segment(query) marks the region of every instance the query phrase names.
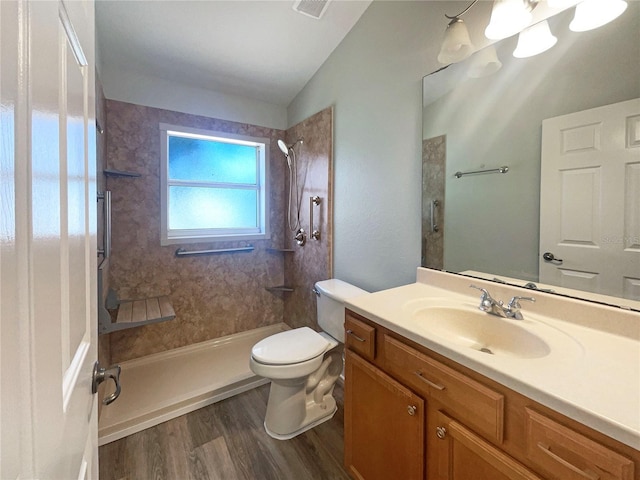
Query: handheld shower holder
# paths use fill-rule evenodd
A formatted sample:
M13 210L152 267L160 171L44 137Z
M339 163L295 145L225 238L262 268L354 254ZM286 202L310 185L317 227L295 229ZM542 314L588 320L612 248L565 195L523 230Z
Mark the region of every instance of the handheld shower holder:
M304 246L306 243L306 233L304 229L300 228L301 229L298 229L294 238L299 246Z

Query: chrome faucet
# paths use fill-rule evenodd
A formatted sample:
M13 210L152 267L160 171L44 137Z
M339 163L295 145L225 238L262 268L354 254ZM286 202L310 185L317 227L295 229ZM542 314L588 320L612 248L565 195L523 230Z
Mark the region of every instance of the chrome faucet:
M532 302L535 302L535 298L529 297L513 296L506 308L507 317L522 321L523 317L520 310L521 306L519 302L520 300L524 300Z
M490 293L485 289L474 285L470 285L470 288L474 288L480 290L482 293L480 300L480 304L478 308L480 310L490 314L495 315L506 318L507 316L504 306L502 301L497 301L491 297Z
M505 307L503 301L495 301L486 289L474 285L470 285L470 288L474 288L480 290L482 293L480 300L479 310L483 311L489 314L495 315L504 318L510 318L518 320L522 320L523 318L521 311L520 300L535 302L535 298L529 297L514 296Z

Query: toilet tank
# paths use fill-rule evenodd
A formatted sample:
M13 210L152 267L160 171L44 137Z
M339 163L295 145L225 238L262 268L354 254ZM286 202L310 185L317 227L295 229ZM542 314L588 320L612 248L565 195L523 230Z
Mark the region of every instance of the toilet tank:
M318 293L317 300L317 320L320 328L327 333L340 342L344 344L344 324L345 308L344 301L347 299L368 293L368 292L348 283L338 279L330 279L315 283L315 288Z

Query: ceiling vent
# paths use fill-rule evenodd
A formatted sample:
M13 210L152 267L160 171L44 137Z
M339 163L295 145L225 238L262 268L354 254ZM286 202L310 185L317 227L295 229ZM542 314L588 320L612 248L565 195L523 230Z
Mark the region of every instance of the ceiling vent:
M297 12L302 14L316 19L320 19L326 10L330 0L296 0L292 8Z

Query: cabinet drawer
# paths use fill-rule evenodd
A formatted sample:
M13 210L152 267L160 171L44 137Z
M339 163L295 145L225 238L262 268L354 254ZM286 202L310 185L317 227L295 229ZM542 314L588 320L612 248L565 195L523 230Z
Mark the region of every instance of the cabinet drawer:
M633 461L565 426L528 408L525 408L526 448L528 458L547 475L551 478L559 480L634 480L634 465Z
M494 391L459 372L449 367L385 334L384 339L385 365L388 371L409 386L433 399L442 403L448 413L489 438L501 443L503 439L504 423L504 396Z
M366 359L373 360L375 357L375 328L347 314L345 318L345 343L346 347L359 354Z

